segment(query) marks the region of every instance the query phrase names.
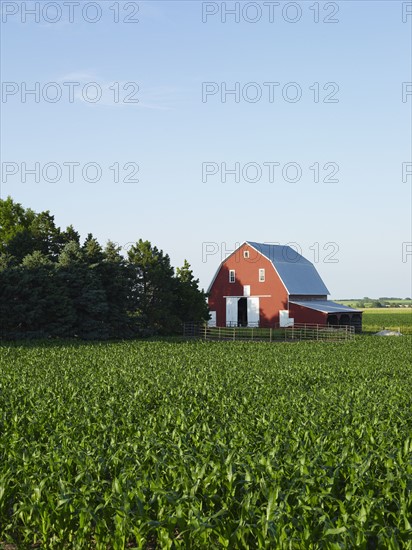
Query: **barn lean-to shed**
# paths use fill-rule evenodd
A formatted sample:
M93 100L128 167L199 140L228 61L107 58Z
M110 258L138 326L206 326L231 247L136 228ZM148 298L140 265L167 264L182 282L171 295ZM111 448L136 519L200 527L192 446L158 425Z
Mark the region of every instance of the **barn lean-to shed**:
M358 332L362 328L362 312L327 299L329 292L313 264L290 247L286 246L246 241L221 263L208 289L208 302L211 315L210 324L218 326L258 326L262 327L289 326L294 323L301 323L325 325L353 325Z

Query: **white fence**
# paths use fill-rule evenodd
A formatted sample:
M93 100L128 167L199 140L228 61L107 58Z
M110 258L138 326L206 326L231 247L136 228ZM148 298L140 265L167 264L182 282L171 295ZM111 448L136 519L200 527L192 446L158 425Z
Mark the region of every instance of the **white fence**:
M301 324L295 323L293 327L281 327L277 326L273 328L245 327L210 327L206 324L204 325L185 323L183 329L183 336L190 338L200 338L206 340L239 341L257 341L268 342L313 340L318 341L346 341L354 338L355 330L353 326L343 325L338 326L307 324Z

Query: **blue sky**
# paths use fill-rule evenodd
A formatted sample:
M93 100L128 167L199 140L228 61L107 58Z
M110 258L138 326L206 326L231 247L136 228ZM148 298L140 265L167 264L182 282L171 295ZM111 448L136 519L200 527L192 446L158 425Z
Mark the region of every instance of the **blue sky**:
M411 82L411 36L412 16L410 2L385 1L297 2L273 2L273 22L266 2L226 2L226 9L238 9L239 23L232 14L222 23L225 3L192 1L86 2L71 3L72 23L68 6L58 2L2 2L2 199L8 195L35 211L50 210L61 227L72 223L84 237L91 231L103 245L110 238L125 248L141 237L169 253L173 265L178 266L187 258L206 289L223 255L243 241L291 243L316 266L334 298L372 296L411 296L411 176L402 178L402 163L411 163L411 94L402 98L402 82ZM60 181L37 181L29 173L23 183L24 162L29 169L55 163L63 170ZM225 162L228 169L239 167L240 182L232 175L221 177ZM223 88L234 89L238 81L240 96L222 94ZM24 94L24 89L33 89L38 81L39 97ZM95 173L91 163L99 164L101 179L92 183ZM69 181L67 163L74 162L74 181ZM218 93L201 97L206 83ZM48 166L45 179L53 180L55 165ZM273 163L274 181L268 181L268 163ZM322 181L336 167L335 181ZM37 10L37 16L27 14L24 23L24 10ZM253 181L257 169L262 171L261 181ZM102 92L100 100L93 102L95 90ZM70 82L75 82L72 100L69 95ZM139 22L124 23L126 16ZM118 165L120 182L114 181ZM254 103L254 92L263 96ZM320 181L314 182L317 165ZM319 23L313 21L319 7ZM218 172L206 177L205 170ZM60 90L61 99L52 102ZM300 170L300 181L293 181ZM328 17L338 22L323 22Z

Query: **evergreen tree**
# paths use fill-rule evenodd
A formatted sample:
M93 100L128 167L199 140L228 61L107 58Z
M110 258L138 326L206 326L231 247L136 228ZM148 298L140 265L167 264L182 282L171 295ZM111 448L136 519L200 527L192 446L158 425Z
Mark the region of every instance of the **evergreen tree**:
M198 284L187 261L175 274L169 256L146 241L140 240L129 250L127 261L120 253L120 247L109 241L104 250L90 232L81 247L79 235L71 225L63 232L55 225L54 218L47 210L39 214L16 203L10 198L0 201L0 316L1 336L9 338L26 337L78 337L87 339L122 338L136 335L179 333L183 321L200 321L209 318L204 292L199 290Z
M78 232L74 229L72 225L69 225L66 229L66 230L60 233L60 238L61 248L66 244L71 241L76 241L79 245L80 241L80 236Z
M87 264L91 265L94 264L100 264L103 260L104 256L103 251L101 246L91 233L89 233L82 247L83 256Z
M199 289L199 279L195 279L189 263L184 259L184 265L176 270L177 288L177 314L182 322L193 322L197 323L205 321L209 319L209 310L206 301L206 294Z
M151 245L149 241L140 240L128 250L129 263L132 269L131 295L140 326L150 333L167 334L175 331L179 323L175 310L176 298L175 291L176 287L174 277L174 271L170 264L169 256Z
M23 322L28 312L27 305L24 301L24 286L23 273L19 272L19 268L14 266L8 266L0 270L0 318L1 336L4 338L16 338L23 333L24 329Z
M58 265L61 267L67 267L75 265L80 265L83 258L79 243L75 241L70 241L65 245L60 254L58 260Z
M4 253L0 253L0 271L12 266L14 263L14 259L12 255L6 252Z
M109 333L107 322L108 305L105 291L99 276L98 265L88 265L87 256L76 241L71 241L65 246L60 255L58 263L59 277L65 284L68 291L68 296L75 311L74 335L87 339L103 339L108 337Z
M134 333L133 325L128 311L134 308L130 302L131 290L131 279L129 275L130 270L124 259L120 253L120 247L116 246L113 242L109 241L104 250L104 258L99 267L102 284L105 291L108 307L108 316L107 321L110 338L124 338L132 336Z
M2 306L0 310L0 324L2 328L3 337L15 338L26 337L71 336L75 318L73 309L67 295L67 287L57 279L56 267L49 259L35 251L32 255L25 257L21 266L13 266L0 271L0 299Z
M21 265L26 268L31 269L40 268L38 267L54 265L53 264L49 257L40 251L37 250L27 255L23 259Z

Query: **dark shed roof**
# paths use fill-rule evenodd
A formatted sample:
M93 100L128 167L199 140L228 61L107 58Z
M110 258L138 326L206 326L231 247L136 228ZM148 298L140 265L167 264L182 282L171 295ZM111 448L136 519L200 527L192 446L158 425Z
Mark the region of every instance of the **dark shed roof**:
M327 300L317 300L297 301L291 300L290 303L294 304L318 311L326 313L362 313L361 310L354 309L350 307L345 305L339 304L335 302Z

